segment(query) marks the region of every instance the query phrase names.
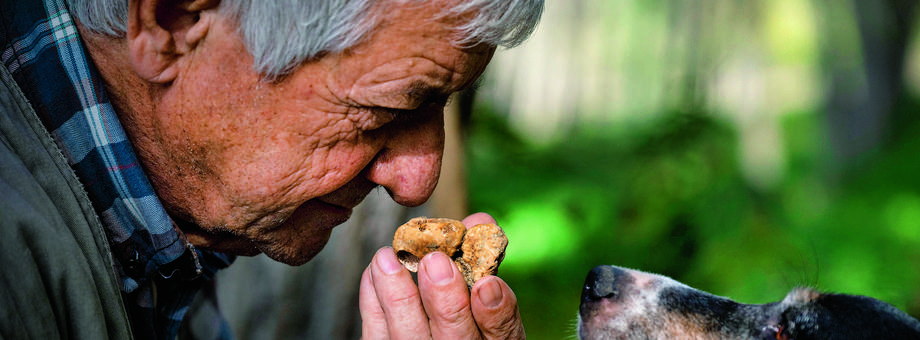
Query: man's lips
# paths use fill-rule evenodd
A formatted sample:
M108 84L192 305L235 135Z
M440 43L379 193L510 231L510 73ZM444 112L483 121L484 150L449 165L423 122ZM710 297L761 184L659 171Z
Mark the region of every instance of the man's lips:
M323 204L346 211L350 214L353 208L362 202L370 191L369 189L358 193L351 193L351 195L328 195L315 198L314 200Z
M367 180L360 176L355 178L333 191L314 198L328 204L350 209L353 208L363 201L366 196L378 186L376 183Z
M339 201L326 199L322 197L315 199L318 202L332 207L350 211L356 206L363 200L363 195L360 199L356 199L344 201Z
M295 221L299 220L314 225L317 229L327 230L346 222L351 215L353 208L363 201L364 199L377 185L371 182L363 180L353 180L337 190L322 196L311 199L307 201L297 208L290 219Z
M313 199L300 206L294 214L293 219L297 219L300 216L306 215L320 223L317 227L324 230L333 228L347 221L351 214L353 209L349 207L329 202L324 201L320 199Z

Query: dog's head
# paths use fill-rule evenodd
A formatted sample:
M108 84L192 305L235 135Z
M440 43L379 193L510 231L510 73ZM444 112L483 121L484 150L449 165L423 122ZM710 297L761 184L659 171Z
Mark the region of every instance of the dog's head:
M787 339L791 340L822 339L920 339L920 322L888 304L869 297L839 294L824 294L808 288L793 289L782 301L758 305L743 304L691 288L667 277L611 266L597 266L589 273L583 289L578 319L578 337L583 340L618 339Z

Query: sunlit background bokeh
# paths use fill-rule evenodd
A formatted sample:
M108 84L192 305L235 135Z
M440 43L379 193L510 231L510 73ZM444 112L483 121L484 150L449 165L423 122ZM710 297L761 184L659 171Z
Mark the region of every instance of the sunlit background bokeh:
M870 295L889 302L915 316L920 316L920 39L917 30L915 1L884 0L722 0L688 1L622 0L549 0L540 26L530 40L518 48L498 52L476 94L473 114L466 119L466 158L471 210L491 212L509 234L510 244L500 275L516 290L529 339L571 339L583 279L595 264L613 264L664 274L705 290L751 304L780 300L791 287L806 285L829 291Z

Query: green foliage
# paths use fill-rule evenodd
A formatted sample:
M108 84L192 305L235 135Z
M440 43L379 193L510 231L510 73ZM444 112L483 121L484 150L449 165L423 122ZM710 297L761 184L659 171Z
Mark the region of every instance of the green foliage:
M472 119L468 144L470 198L472 210L492 213L509 234L510 245L500 274L515 289L530 339L571 339L583 281L588 271L597 264L612 264L667 275L701 289L749 303L762 303L780 300L793 286L808 285L831 291L874 295L916 315L920 314L920 201L920 141L903 138L837 181L826 179L821 118L817 113L790 114L783 125L788 161L785 181L773 192L760 192L748 185L739 171L737 136L731 127L704 112L673 112L651 122L633 123L614 128L599 126L578 128L562 141L551 145L533 146L516 137L503 121L488 110L479 110Z

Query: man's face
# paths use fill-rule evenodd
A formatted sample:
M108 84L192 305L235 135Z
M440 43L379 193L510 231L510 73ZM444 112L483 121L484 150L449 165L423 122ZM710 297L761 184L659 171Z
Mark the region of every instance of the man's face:
M442 1L429 1L382 11L382 21L365 42L341 54L331 54L304 64L288 76L274 82L266 82L252 69L252 61L233 25L214 12L202 16L202 20L214 20L205 38L188 57L178 76L159 102L154 120L146 129L155 132L138 137L141 144L156 148L138 148L156 190L172 215L195 225L180 224L194 245L243 255L263 252L274 259L291 264L305 263L323 248L333 227L346 221L352 210L372 189L381 184L402 205L419 205L427 199L437 182L443 145L443 109L448 95L469 85L481 74L495 49L487 45L461 49L451 43L453 22L435 19L435 7Z

